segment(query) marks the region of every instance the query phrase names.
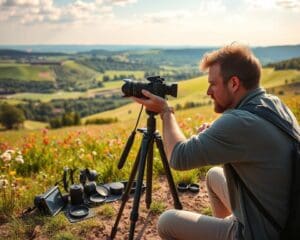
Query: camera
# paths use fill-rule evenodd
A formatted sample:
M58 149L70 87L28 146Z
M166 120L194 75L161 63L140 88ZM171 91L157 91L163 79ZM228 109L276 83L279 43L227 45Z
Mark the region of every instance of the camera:
M41 213L48 215L55 216L66 204L66 202L59 189L58 186L54 186L45 193L34 197L34 204L36 208L40 210Z
M147 77L148 82L150 83L144 82L139 82L133 81L130 79L124 79L125 83L122 87L122 92L124 93L124 97L128 97L133 96L139 98L147 98L141 93L142 89L143 89L147 90L153 94L154 94L163 98L165 98L166 95L170 95L174 97L177 97L177 84L166 85L164 82L164 78L162 78L159 76L150 76L152 77Z

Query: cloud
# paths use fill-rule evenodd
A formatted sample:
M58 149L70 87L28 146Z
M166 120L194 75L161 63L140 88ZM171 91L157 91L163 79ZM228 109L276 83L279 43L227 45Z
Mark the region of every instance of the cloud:
M0 6L8 7L19 6L23 6L21 7L28 6L35 6L39 5L39 0L3 0L1 1L0 2Z
M63 23L88 22L92 22L104 18L113 17L113 6L115 5L124 6L128 4L136 2L136 0L96 0L90 1L76 0L62 6L58 6L54 4L53 0L0 0L0 22L9 21L15 21L23 24L46 23Z
M113 4L114 5L123 6L133 3L137 2L137 0L107 0L107 2L109 2Z
M300 0L278 0L277 2L276 0L276 5L279 7L284 8L282 9L293 10L300 11Z
M143 16L145 22L154 23L161 23L170 22L179 21L186 18L191 15L188 11L180 10L182 11L177 10L179 11L164 11L152 13L145 14L144 17Z
M299 11L300 9L300 0L262 0L264 1L258 0L247 0L245 1L249 4L250 8L254 9L271 10L275 9L288 10L293 10Z

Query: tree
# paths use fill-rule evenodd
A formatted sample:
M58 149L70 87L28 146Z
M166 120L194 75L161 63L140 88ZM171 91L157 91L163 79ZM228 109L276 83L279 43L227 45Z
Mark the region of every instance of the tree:
M0 111L0 123L7 129L19 128L20 125L25 121L25 117L23 112L18 108L12 105L6 103L2 105Z

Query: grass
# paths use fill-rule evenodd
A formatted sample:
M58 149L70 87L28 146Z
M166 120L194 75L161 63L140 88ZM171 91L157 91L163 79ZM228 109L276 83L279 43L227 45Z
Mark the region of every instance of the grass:
M43 102L48 102L54 99L76 99L80 97L86 97L89 95L85 92L75 92L57 91L59 92L43 94L44 93L20 93L9 95L6 96L8 97L9 103L13 104L10 101L17 100L25 100L23 99L30 100L39 100Z
M166 205L163 201L154 201L151 203L150 210L153 214L154 214L158 215L162 213L164 211L165 211L167 206Z
M41 66L26 64L8 64L4 63L6 64L0 64L0 81L3 80L12 79L20 81L55 81L55 75L52 69L48 66Z

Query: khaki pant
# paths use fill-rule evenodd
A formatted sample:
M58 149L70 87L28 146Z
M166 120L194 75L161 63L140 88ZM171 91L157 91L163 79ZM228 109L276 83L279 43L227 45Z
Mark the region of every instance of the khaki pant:
M161 215L158 222L158 233L162 239L171 240L231 240L235 238L238 223L236 222L234 217L230 215L231 211L226 181L222 167L213 167L208 171L206 180L207 184L208 193L214 217L204 215L197 213L181 210L168 210Z

